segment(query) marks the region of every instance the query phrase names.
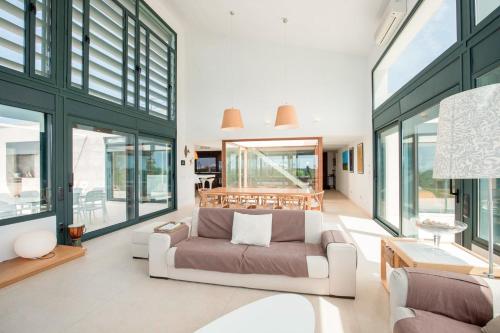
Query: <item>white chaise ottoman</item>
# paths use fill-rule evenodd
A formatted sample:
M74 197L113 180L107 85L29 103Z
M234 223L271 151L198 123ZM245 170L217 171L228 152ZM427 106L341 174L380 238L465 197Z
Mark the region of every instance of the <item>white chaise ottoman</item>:
M160 225L165 223L165 221L158 221L140 227L136 229L132 233L132 252L133 258L148 259L149 255L148 254L148 246L149 236L154 232L154 228Z
M149 259L148 247L149 237L154 232L154 228L163 224L171 220L163 220L161 221L156 221L140 227L136 229L132 232L132 254L133 258L144 259ZM186 217L180 220L174 219L177 221L189 224L191 217Z

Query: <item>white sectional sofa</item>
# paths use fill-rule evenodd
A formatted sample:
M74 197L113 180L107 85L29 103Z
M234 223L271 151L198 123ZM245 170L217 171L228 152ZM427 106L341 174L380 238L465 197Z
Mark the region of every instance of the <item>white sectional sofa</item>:
M189 236L184 239L160 233L152 233L149 237L149 273L151 277L164 278L232 286L343 297L354 298L356 294L356 280L357 250L344 232L339 230L323 231L323 217L321 212L315 211L254 210L241 210L217 208L196 208L191 218ZM230 243L233 211L255 215L264 214L273 214L272 244L268 247L250 246L246 248ZM289 272L290 267L298 268ZM229 267L231 261L234 267Z

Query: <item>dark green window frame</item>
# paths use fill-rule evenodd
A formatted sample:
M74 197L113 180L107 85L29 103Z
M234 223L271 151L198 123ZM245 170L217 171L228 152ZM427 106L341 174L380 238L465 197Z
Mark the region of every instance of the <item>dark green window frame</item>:
M23 78L28 77L50 84L55 84L56 60L57 55L55 51L57 47L56 29L57 23L55 18L56 16L56 8L57 0L50 0L50 12L51 20L50 31L51 37L50 46L51 50L50 61L50 76L45 76L36 74L35 67L35 51L36 47L35 42L36 14L36 0L24 0L25 6L25 14L24 55L24 70L21 72L6 67L0 66L0 73L4 73Z
M122 34L123 43L122 90L122 99L121 104L114 103L105 99L89 95L88 91L89 71L89 30L89 8L90 0L83 0L84 5L83 34L83 84L81 88L76 87L71 85L71 61L67 62L67 76L66 80L67 88L77 93L82 94L99 101L114 106L120 106L132 112L137 112L157 120L159 118L171 122L176 122L177 96L177 33L152 10L143 0L136 0L136 13L132 13L123 5L119 1L111 0L123 10L123 24L124 28ZM150 35L163 42L166 48L168 68L167 79L167 95L166 115L160 114L149 110L149 41ZM128 82L127 78L128 60L127 50L128 46L128 19L134 19L136 28L135 33L135 105L132 106L127 103L127 88ZM157 21L173 36L173 46L165 41L149 27L142 22L139 14L140 6L152 14ZM140 31L141 27L146 30L147 45L146 68L141 68L140 59ZM140 78L141 72L146 72L146 106L145 110L140 107L139 99L140 97ZM68 0L67 8L68 16L68 43L67 55L71 54L71 39L72 35L71 28L72 17L71 12L72 0Z
M56 134L54 128L54 114L33 106L28 106L24 104L8 102L0 98L0 105L5 105L23 109L29 111L37 112L43 114L44 118L44 123L46 127L46 133L40 135L40 183L46 185L48 199L45 203L49 206L48 210L41 212L0 219L0 226L4 226L52 216L54 216L56 211L56 192L54 182L56 171L56 167L55 163L50 163L55 155L54 143L56 138Z
M176 122L173 116L167 119L161 119L140 111L135 107L113 103L85 93L82 89L71 88L70 81L71 24L68 19L71 15L71 0L51 0L53 17L52 24L51 80L37 75L31 76L26 63L24 72L16 71L0 66L0 104L8 105L45 113L52 118L52 139L51 158L55 161L67 160L67 146L64 141L67 136L67 122L73 117L104 124L110 124L126 128L146 136L160 138L173 141L173 165L172 174L173 180L172 207L140 217L136 211L136 218L128 222L92 235L85 235L87 239L177 210L176 149ZM25 222L40 218L53 216L57 217L57 227L60 244L70 241L64 228L70 219L68 215L68 184L69 178L66 162L62 163L52 163L50 183L52 202L52 211L6 219L0 222L0 226L14 223ZM165 25L172 33L176 43L177 35L166 23ZM176 45L168 50L176 57ZM124 19L134 14L124 10ZM137 30L140 24L135 17ZM136 8L140 4L136 1ZM139 50L136 46L136 55ZM138 95L138 89L134 92ZM126 94L124 90L124 102ZM125 72L123 79L126 80ZM124 47L124 58L126 53Z
M375 220L393 235L402 235L401 230L395 230L386 225L383 220L377 217L377 193L376 189L377 165L377 141L376 132L394 122L401 122L440 102L443 98L475 87L476 78L500 65L500 7L493 11L477 25L475 23L474 2L466 0L457 0L457 21L459 25L459 41L436 59L393 95L377 108L373 110L372 118L373 130L374 199L373 204L373 215ZM478 228L477 207L477 180L456 180L454 186L459 192L459 203L456 207L456 218L465 222L468 226L465 232L457 237L457 242L469 248L474 244L483 248L487 247L484 241L475 236ZM402 169L402 159L399 155L400 169ZM500 249L496 247L495 252L500 255ZM417 7L415 7L407 20L412 16ZM398 205L402 205L401 197ZM400 217L400 226L403 221ZM425 0L420 0L417 5Z

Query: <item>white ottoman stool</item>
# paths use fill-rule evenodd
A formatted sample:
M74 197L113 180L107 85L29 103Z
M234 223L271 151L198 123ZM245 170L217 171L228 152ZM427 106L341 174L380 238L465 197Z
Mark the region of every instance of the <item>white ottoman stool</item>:
M132 254L133 258L144 259L149 259L148 248L149 236L154 232L154 228L168 222L168 219L163 221L157 221L140 227L136 229L132 232ZM191 217L187 217L177 221L190 224Z

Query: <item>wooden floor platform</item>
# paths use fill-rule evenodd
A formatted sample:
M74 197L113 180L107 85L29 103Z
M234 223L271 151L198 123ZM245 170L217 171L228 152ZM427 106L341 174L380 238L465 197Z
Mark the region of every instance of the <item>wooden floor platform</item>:
M41 272L52 268L85 255L86 249L82 247L77 247L62 245L58 245L54 250L54 256L46 259L32 259L16 258L2 262L0 262L0 288L4 287Z

